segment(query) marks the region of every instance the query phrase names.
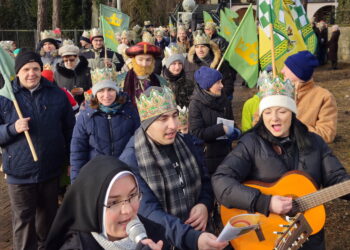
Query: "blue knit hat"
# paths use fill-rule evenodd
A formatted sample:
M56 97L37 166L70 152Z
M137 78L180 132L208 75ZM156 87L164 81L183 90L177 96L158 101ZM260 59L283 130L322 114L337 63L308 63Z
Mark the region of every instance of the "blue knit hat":
M194 78L195 80L199 85L202 89L209 90L215 83L223 78L222 74L218 71L214 69L210 68L206 66L203 66L197 70L194 75Z
M286 59L285 64L298 78L306 82L306 81L310 80L313 74L314 68L318 66L319 64L318 60L317 59L313 54L306 50L305 51L301 51L295 54L290 56Z

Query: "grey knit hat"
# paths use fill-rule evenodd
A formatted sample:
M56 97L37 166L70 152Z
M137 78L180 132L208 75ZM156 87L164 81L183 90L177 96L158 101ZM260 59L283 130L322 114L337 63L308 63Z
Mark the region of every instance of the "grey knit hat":
M79 49L78 47L74 45L73 41L69 40L65 40L63 43L63 45L59 50L59 55L63 57L64 56L74 55L75 56L79 54Z
M169 68L171 64L175 62L175 61L179 61L183 64L184 64L185 58L182 54L174 54L172 55L167 58L166 57L165 64L166 68Z
M105 88L110 88L116 90L118 93L119 89L117 86L116 82L115 82L111 80L103 80L94 84L92 88L93 96L96 96L96 93L102 89Z

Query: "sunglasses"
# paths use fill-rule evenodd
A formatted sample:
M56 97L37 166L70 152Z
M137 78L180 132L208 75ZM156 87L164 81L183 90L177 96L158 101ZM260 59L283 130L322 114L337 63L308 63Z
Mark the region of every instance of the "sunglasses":
M63 59L64 64L65 63L69 62L73 62L77 59L74 58L70 58L72 59Z

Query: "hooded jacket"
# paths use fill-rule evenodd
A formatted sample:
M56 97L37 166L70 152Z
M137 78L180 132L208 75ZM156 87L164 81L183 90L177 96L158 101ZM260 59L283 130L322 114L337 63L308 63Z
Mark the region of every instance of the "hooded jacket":
M214 173L217 167L230 151L231 149L230 141L226 139L221 140L217 140L217 138L226 135L222 124L217 124L217 117L233 120L233 115L227 108L227 102L229 102L225 96L215 96L211 95L202 89L196 84L194 92L191 98L189 109L189 131L198 138L203 140L205 144L205 155L206 165L210 174Z
M46 248L51 250L62 249L93 250L100 250L104 249L93 239L91 232L103 233L103 218L104 202L108 187L114 176L123 171L128 171L132 172L128 166L114 157L108 156L98 156L85 165L75 182L70 188L66 194L62 204L55 218L49 233L47 241ZM156 241L163 239L163 227L140 216L140 219L145 226L148 237Z

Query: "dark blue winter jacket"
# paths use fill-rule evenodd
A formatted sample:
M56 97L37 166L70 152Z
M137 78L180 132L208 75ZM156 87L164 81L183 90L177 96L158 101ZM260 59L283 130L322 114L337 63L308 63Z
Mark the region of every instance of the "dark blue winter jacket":
M142 197L140 207L138 213L143 216L159 224L162 224L165 228L165 234L166 240L176 247L178 249L197 249L197 243L201 232L194 229L189 225L185 224L178 218L165 212L158 199L139 173L137 159L135 154L134 137L132 137L128 143L119 159L129 165L137 175L140 188L142 192ZM193 137L189 135L184 135L184 140L196 159L201 171L201 177L202 189L197 204L201 203L207 207L209 215L212 208L214 201L212 189L209 176L204 165L204 159L203 155L193 143Z
M89 107L79 113L76 124L74 128L71 146L71 153L70 157L71 163L71 181L73 182L79 173L80 169L91 159L98 155L110 155L118 158L120 156L129 140L140 125L140 121L138 113L135 107L134 107L129 100L115 115L108 115L100 110Z
M17 77L12 83L13 91L24 117L30 117L29 126L29 133L39 160L35 163L24 133L17 133L15 127L15 122L19 119L12 101L0 95L0 145L3 151L2 161L3 160L4 173L9 174L8 183L13 184L39 183L59 176L65 159L69 154L69 146L75 121L72 108L64 92L52 84L44 78L41 78L39 87L31 93L29 90L19 85L19 80Z

